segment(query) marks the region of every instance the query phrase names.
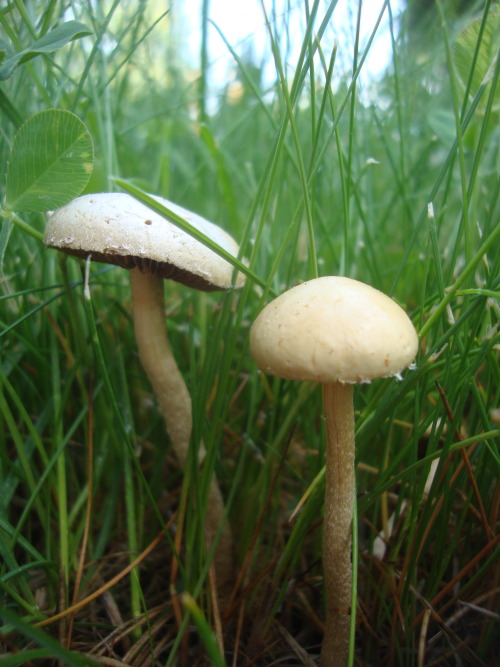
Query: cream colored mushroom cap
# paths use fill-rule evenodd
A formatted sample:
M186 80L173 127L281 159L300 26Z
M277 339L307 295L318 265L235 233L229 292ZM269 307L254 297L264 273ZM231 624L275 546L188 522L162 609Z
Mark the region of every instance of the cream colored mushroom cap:
M401 307L385 294L361 282L343 277L324 277L309 281L292 288L279 296L262 310L252 325L250 333L250 348L257 365L267 373L288 379L326 383L340 382L347 383L368 382L374 378L396 376L411 364L417 353L418 337L412 322Z
M80 257L87 257L90 253L94 260L118 265L128 269L137 267L206 291L241 287L245 279L244 274L238 273L234 286L232 282L234 270L231 264L188 234L126 193L100 193L81 196L49 214L43 241L46 245ZM230 235L216 225L178 205L154 195L156 200L184 219L236 258L239 246Z

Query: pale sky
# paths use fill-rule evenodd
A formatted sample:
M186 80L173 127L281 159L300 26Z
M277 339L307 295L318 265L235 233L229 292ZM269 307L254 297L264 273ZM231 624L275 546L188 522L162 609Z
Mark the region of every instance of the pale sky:
M219 28L231 45L241 54L246 45L252 44L252 50L257 62L262 62L268 56L269 42L265 26L265 21L260 0L210 0L209 17ZM334 12L327 32L321 42L327 59L336 40L339 45L336 64L337 71L349 71L352 66L353 41L358 8L358 0L339 0ZM305 21L303 0L274 0L278 16L278 26L283 12L288 11L288 15L284 21L288 27L290 49L288 63L292 67L297 60L302 42ZM208 32L209 42L210 84L216 88L225 84L228 80L234 61L216 30L212 25ZM361 82L377 76L391 60L391 46L388 15L386 10L366 63L366 70ZM181 14L182 21L190 32L189 59L191 63L199 63L201 8L201 0L174 1L174 11ZM365 44L383 6L385 0L366 0L362 3L361 46ZM390 0L395 23L403 4L402 0ZM274 67L270 61L268 74L270 81L275 79ZM320 8L316 25L320 24L327 1ZM264 0L265 7L270 12L273 0Z

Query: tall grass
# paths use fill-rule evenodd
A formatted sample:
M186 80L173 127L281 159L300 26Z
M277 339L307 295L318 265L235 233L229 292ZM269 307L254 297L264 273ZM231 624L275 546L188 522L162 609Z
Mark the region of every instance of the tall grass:
M96 264L90 266L90 303L84 299L84 265L44 248L39 239L5 219L0 237L0 380L0 601L2 664L152 664L313 664L319 655L323 617L321 554L324 446L319 387L268 377L257 370L248 352L248 328L263 305L290 286L318 275L344 274L382 289L406 307L421 336L417 365L400 380L384 380L357 387L357 614L351 652L358 665L491 664L498 632L498 448L499 191L498 54L493 54L487 80L461 79L455 47L460 31L476 16L480 25L469 63L479 68L488 22L495 20L498 3L477 4L458 19L442 1L425 31L394 15L390 2L379 3L392 39L392 64L376 84L364 77L371 39L355 32L365 6L354 7L352 42L333 42L337 2L303 2L299 52L288 48L287 13L267 2L261 15L276 75L273 81L253 59L225 39L235 71L211 109L207 44L220 37L212 25L203 22L201 69L190 69L176 57L176 47L190 36L175 31L171 13L160 15L153 2L104 2L72 2L66 14L59 3L9 2L0 10L1 37L18 50L59 22L74 17L92 28L93 35L23 64L1 87L0 164L5 166L17 123L39 110L58 106L76 112L92 131L96 158L88 192L116 189L112 176L126 178L216 221L241 242L241 254L256 277L237 292L201 294L170 281L165 285L166 324L173 349L193 398L192 452L186 470L180 471L135 350L127 272ZM235 540L239 577L228 609L218 609L204 533L205 502L214 473L221 484ZM44 215L24 214L23 220L43 232ZM202 439L208 454L200 470L197 454Z

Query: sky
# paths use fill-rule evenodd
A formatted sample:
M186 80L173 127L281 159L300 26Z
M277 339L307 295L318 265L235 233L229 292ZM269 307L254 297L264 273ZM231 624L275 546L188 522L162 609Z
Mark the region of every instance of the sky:
M209 0L209 18L216 24L227 40L240 53L251 45L252 52L257 62L268 62L266 73L271 83L276 77L271 58L267 58L269 47L269 40L266 32L264 16L260 0ZM322 43L324 49L338 41L336 67L348 71L352 65L353 41L359 0L339 0ZM233 58L215 28L211 25L208 35L209 42L210 84L215 89L223 87L230 79L234 63ZM360 80L367 82L381 73L391 60L391 46L388 15L386 10L366 62L366 68ZM292 65L297 61L304 32L304 0L274 0L278 17L288 11L287 22L290 38L290 47L288 62ZM173 5L190 36L187 57L192 64L199 62L200 40L201 0L184 0ZM361 45L365 44L384 4L384 0L366 0L362 3L361 26ZM403 7L403 0L391 0L392 13L395 19ZM272 0L264 0L265 7L270 11ZM326 1L320 8L319 20L323 14Z

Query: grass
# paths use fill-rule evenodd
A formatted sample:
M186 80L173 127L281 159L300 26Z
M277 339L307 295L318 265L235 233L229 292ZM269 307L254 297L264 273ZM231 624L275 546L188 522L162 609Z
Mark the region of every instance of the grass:
M39 110L56 107L72 110L88 125L94 139L95 163L88 191L108 191L118 176L217 221L238 240L253 276L239 292L200 294L173 282L166 284L166 324L176 357L192 394L194 416L191 459L185 471L179 470L135 350L127 271L96 264L90 266L90 301L84 297L84 264L42 248L43 214L4 217L0 237L0 617L0 664L225 664L229 665L312 664L319 654L323 617L321 554L324 446L319 387L268 377L257 370L248 352L248 328L263 305L290 286L317 275L344 274L371 284L403 303L419 332L421 344L415 368L398 380L386 380L356 387L357 451L357 612L351 650L356 665L491 664L498 648L499 369L499 188L498 57L493 58L488 80L462 79L455 49L462 28L479 17L468 71L481 65L488 26L499 6L493 1L458 17L441 1L428 25L412 26L383 5L391 20L393 63L374 88L360 75L366 71L366 41L354 40L334 46L335 2L303 3L300 53L286 51L287 18L268 5L268 43L277 77L269 82L258 64L229 42L236 72L211 110L207 44L218 36L205 23L201 71L193 72L175 56L176 44L187 38L166 15L155 14L153 3L72 3L74 17L91 28L94 36L72 42L55 53L31 59L0 84L0 164L5 165L18 123ZM203 531L204 502L213 473L220 481L236 543L239 578L229 610L218 609ZM0 35L17 50L63 19L59 3L9 2L0 11ZM200 471L196 454L202 439L208 452Z

